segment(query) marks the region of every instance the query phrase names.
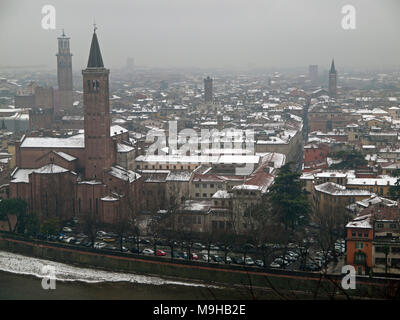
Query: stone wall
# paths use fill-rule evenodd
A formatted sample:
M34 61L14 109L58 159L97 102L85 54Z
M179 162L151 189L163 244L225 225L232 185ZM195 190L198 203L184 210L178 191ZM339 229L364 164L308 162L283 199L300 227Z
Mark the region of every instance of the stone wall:
M170 260L158 257L143 256L127 253L111 252L56 243L48 243L43 241L29 240L22 239L10 234L0 234L0 249L24 255L87 267L91 267L115 271L131 272L138 274L151 275L204 281L210 284L240 285L258 287L272 287L276 290L302 291L314 293L316 289L322 295L332 292L335 287L340 288L341 275L323 276L320 280L321 274L315 273L268 269L248 268L242 266L209 264L200 262L193 262L181 260ZM347 290L345 294L379 297L385 297L389 293L399 287L400 279L394 279L390 280L357 276L357 290Z

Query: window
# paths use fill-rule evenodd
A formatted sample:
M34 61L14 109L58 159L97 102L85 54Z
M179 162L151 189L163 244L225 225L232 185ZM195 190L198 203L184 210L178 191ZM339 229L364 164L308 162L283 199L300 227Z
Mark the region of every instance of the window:
M392 267L396 267L396 268L400 267L400 259L391 259L391 265Z
M355 237L357 235L355 234L357 233L353 232L351 233L352 237Z
M210 188L214 188L214 184L210 184Z
M360 242L356 241L355 247L358 248L362 249L363 247L363 242Z
M196 193L195 195L196 197L200 197L200 193Z
M195 186L195 188L199 188L199 184L196 183Z
M204 188L208 187L206 186L208 185L203 183L202 186Z
M377 226L377 228L383 228L383 223L378 223Z
M368 237L368 233L364 233L364 237Z
M375 264L380 265L385 265L386 263L386 259L384 258L375 258Z
M366 256L364 252L359 251L357 253L356 251L354 258L355 264L365 264L366 260Z
M203 198L206 198L207 196L207 194L205 193L203 193Z
M218 184L218 189L221 189L222 188L222 184Z
M400 247L392 247L391 250L392 248L392 253L400 253Z

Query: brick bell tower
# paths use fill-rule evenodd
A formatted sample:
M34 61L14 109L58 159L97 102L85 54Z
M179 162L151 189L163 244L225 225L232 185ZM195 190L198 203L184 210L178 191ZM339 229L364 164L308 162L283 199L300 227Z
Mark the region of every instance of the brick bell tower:
M104 171L110 168L115 160L115 152L110 135L110 128L111 122L109 100L109 70L104 67L96 32L96 27L95 27L92 39L87 69L82 70L83 78L83 87L84 95L83 99L84 107L84 129L85 151L85 178L88 179L102 180L104 175Z
M73 100L73 96L72 89L73 91L72 70L72 55L70 51L70 44L69 42L70 38L65 36L64 29L61 37L58 38L58 53L56 54L57 58L57 76L58 80L59 100L59 109L65 110L69 110L72 108Z
M334 60L332 60L330 72L329 70L329 96L332 98L336 98L337 94L337 72L335 68Z

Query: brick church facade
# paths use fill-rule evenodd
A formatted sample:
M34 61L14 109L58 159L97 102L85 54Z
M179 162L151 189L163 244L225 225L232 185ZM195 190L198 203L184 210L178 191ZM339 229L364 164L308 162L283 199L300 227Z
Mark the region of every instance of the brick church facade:
M84 133L72 136L60 138L50 137L29 137L25 136L16 144L17 168L12 172L10 184L10 197L23 199L28 203L29 211L38 213L42 220L48 217L55 217L64 220L90 213L97 215L100 221L111 223L116 221L121 213L128 208L132 212L138 212L142 208L139 192L142 187L142 180L140 175L117 164L118 143L129 139L127 130L118 126L111 127L111 121L109 99L109 70L104 67L96 32L94 32L92 39L87 68L82 71L83 77L84 105Z

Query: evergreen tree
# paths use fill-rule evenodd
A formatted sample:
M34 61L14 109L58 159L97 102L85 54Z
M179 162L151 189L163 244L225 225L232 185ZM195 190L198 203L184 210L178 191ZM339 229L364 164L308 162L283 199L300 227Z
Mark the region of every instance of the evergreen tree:
M299 226L307 223L311 208L307 198L306 192L303 188L300 179L300 173L292 171L290 162L281 167L273 185L271 187L268 196L273 212L285 226L285 229L291 228L293 231Z
M334 154L333 155L334 158L339 158L343 160L339 163L334 164L330 167L333 169L355 169L367 165L367 161L365 160L364 156L361 152L354 150L348 150L344 151L340 151Z
M392 177L393 176L398 178L396 182L395 181L395 185L390 187L389 190L389 195L392 199L396 200L400 198L400 170L396 170L392 173Z
M17 223L16 228L20 229L18 230L24 229L23 225L24 223L24 218L26 214L27 207L27 203L23 200L18 198L18 199L13 198L15 199L5 199L1 201L0 202L0 219L3 220L8 220L10 231L14 231L16 230L11 230L11 224L8 217L9 214L15 214L17 217ZM21 224L20 228L17 226Z

